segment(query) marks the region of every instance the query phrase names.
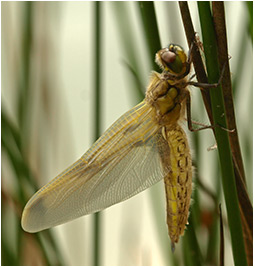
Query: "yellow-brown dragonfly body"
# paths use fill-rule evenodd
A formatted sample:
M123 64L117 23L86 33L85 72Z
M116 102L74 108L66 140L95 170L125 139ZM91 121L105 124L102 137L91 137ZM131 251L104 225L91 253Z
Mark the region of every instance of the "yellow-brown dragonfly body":
M160 74L153 71L144 100L117 120L94 144L81 158L36 193L28 202L23 212L22 219L22 226L25 231L36 232L61 224L79 217L99 211L131 197L163 179L165 183L167 206L167 220L169 235L173 245L178 242L179 236L183 234L188 217L192 188L192 164L189 146L185 133L179 123L183 118L186 106L186 100L189 96L185 77L189 72L189 63L186 55L181 47L177 45L171 44L167 48L160 50L156 55L156 61L164 71Z

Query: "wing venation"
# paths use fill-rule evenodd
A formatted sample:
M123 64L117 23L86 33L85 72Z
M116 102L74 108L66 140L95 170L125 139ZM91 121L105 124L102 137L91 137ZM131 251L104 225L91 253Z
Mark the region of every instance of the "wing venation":
M30 232L35 232L55 226L74 219L78 217L99 211L112 205L127 199L151 186L161 180L164 176L159 154L164 142L159 126L153 120L153 110L144 102L142 102L124 115L113 124L89 150L79 160L36 193L27 204L22 215L22 225L24 229Z

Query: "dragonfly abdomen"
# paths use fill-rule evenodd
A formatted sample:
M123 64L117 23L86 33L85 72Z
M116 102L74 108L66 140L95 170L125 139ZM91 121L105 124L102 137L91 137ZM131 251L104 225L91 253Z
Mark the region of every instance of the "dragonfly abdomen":
M180 235L183 235L185 227L188 221L189 210L192 190L192 163L189 146L186 135L183 129L177 124L173 127L173 126L164 128L165 132L165 137L168 143L169 147L169 156L167 162L163 161L163 165L168 165L167 169L168 171L164 177L165 186L167 203L167 222L169 235L173 245L178 242Z

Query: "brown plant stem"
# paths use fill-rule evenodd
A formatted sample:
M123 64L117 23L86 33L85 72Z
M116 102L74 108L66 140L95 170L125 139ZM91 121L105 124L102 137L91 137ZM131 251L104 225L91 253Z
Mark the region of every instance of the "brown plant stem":
M247 261L248 265L252 265L253 261L253 216L253 212L252 208L246 189L246 184L245 175L242 157L239 142L234 109L232 89L230 75L230 71L228 58L227 39L226 31L225 18L224 3L221 1L213 1L212 4L212 12L215 29L217 45L218 47L218 59L221 70L225 64L225 70L221 84L223 93L226 116L227 123L228 129L234 129L235 131L228 133L232 154L232 158L234 163L235 169L235 175L238 192L239 205L241 213L242 227L244 234L245 248L247 257Z

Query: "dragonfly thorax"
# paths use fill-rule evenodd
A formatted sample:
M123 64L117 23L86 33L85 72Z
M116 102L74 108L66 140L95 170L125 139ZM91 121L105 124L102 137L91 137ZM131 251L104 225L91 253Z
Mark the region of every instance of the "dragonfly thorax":
M178 80L172 81L174 80L167 80L164 73L160 74L155 72L153 72L146 94L145 101L152 106L155 110L155 119L159 125L174 125L181 117L188 90L186 87L186 80L185 78Z
M166 94L160 97L158 97L157 101L156 101L158 105L158 108L161 114L163 115L167 113L172 110L175 106L176 102L176 98L179 93L178 92L178 88L174 87L171 87Z

